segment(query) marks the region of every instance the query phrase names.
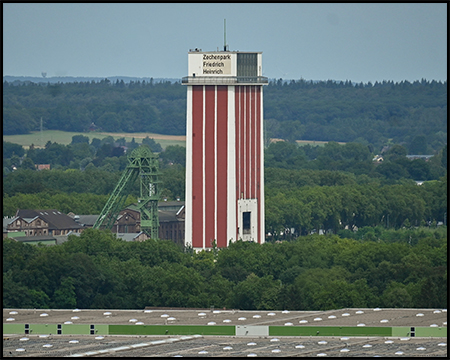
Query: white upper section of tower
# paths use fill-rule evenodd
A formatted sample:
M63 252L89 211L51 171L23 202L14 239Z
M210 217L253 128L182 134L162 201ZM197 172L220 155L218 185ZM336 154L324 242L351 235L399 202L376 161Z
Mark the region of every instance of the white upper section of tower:
M242 52L220 51L204 52L197 50L188 52L188 77L234 77L238 76L253 77L262 77L262 52Z

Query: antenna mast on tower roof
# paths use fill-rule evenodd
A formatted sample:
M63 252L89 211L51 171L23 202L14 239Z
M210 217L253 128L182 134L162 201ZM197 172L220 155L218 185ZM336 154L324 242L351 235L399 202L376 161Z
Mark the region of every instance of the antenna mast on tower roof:
M224 51L227 51L226 36L226 19L224 19Z

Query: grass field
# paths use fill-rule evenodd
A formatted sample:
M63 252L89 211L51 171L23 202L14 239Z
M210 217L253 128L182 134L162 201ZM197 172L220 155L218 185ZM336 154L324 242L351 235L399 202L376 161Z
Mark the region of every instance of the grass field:
M137 143L141 143L145 137L153 138L164 150L167 146L174 145L186 146L186 136L168 135L149 133L118 133L96 132L83 133L79 132L69 132L53 130L46 130L41 133L37 131L22 135L4 135L2 140L9 142L18 144L22 146L27 150L32 143L37 148L44 147L48 141L55 142L59 144L67 145L70 144L74 135L80 135L87 136L91 140L94 138L102 139L108 136L113 136L114 139L125 138L128 143L134 138ZM296 140L297 144L301 146L309 144L311 145L322 146L327 143L326 141L302 140ZM271 142L284 141L281 139L271 139ZM343 142L339 142L339 144L346 144Z
M311 145L322 146L329 142L327 141L323 141L305 140L296 140L296 141L299 146L308 145L308 144ZM337 143L342 145L347 144L344 142L337 142Z
M319 146L324 146L329 141L324 141L306 140L296 140L296 143L300 146L310 145ZM270 141L271 142L285 141L286 140L275 138L271 138ZM337 143L343 145L347 143L343 142L339 142Z
M141 143L146 136L155 140L155 142L159 143L163 149L170 145L176 145L185 146L185 136L164 135L149 133L115 133L93 132L86 133L76 132L69 132L53 130L47 130L42 132L36 131L29 134L17 135L3 135L3 140L9 142L21 145L27 150L32 143L36 148L44 147L48 141L55 142L59 144L67 145L70 144L74 135L80 135L87 136L91 140L94 138L102 139L108 136L113 136L114 139L125 138L128 143L134 138L137 143Z

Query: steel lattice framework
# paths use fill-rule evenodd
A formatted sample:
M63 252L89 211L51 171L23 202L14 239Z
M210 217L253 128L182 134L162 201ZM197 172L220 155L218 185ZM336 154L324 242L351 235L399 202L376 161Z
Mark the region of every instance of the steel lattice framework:
M112 228L120 211L123 207L125 200L136 181L138 179L140 186L140 195L137 206L140 212L141 220L141 228L151 239L158 239L159 224L158 209L159 193L158 188L160 183L159 178L160 175L158 157L146 146L140 146L133 151L128 157L128 164L122 176L108 200L93 227L97 229L103 228L108 229Z

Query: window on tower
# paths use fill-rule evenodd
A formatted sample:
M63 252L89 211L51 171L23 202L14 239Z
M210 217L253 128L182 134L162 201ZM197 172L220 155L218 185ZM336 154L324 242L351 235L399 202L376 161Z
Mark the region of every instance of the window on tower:
M251 232L251 212L243 212L243 234L250 234Z

